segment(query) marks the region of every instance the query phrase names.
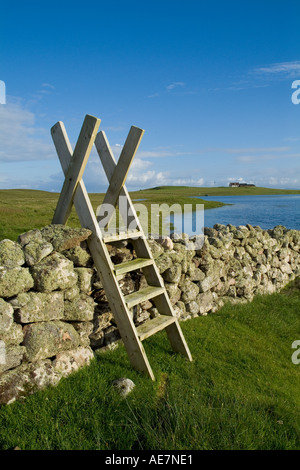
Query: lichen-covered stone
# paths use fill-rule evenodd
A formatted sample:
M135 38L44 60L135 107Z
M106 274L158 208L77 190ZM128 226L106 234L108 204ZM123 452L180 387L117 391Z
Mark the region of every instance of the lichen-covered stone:
M164 253L164 249L157 241L153 239L149 239L148 242L149 247L151 251L153 258L155 259L157 258Z
M167 269L171 267L173 263L171 258L169 255L165 254L164 254L156 259L156 264L160 272L161 273L165 272Z
M25 262L24 254L22 249L19 244L15 242L8 239L0 240L0 265L9 267L22 266Z
M30 363L41 359L50 358L60 352L78 347L80 341L79 336L72 325L61 321L48 322L34 323L24 326L24 338L23 345L26 346L26 350L25 357Z
M91 267L93 264L93 259L85 244L87 242L83 242L80 246L76 246L68 250L63 251L63 255L73 262L75 267Z
M38 242L42 242L43 240L43 238L40 230L36 229L34 229L27 232L23 233L18 236L18 243L23 247L29 243L30 242L34 241Z
M72 322L72 325L78 334L79 336L80 342L80 346L84 346L86 347L90 346L90 340L89 336L92 334L94 327L93 322L89 321L91 322Z
M53 248L52 244L46 241L35 241L33 240L26 244L24 248L24 252L26 263L28 266L32 266L38 263L39 262L51 253L52 253L53 249Z
M7 298L12 297L22 292L26 292L34 286L34 282L28 268L24 268L19 266L15 267L6 267L0 266L0 297Z
M173 242L170 237L166 236L164 236L157 239L156 238L157 243L158 243L162 246L164 250L173 250L174 245Z
M17 400L44 388L50 386L55 386L61 378L61 375L55 371L50 360L48 359L28 364L24 363L17 367L4 373L0 377L0 404L9 404Z
M169 268L163 272L162 276L165 281L169 282L178 283L180 280L182 271L182 267L181 264L177 263L179 264L174 264Z
M10 369L12 369L20 365L23 358L25 352L25 348L24 346L16 345L5 345L5 348L4 361L0 360L0 374Z
M89 321L93 320L94 315L94 311L96 303L95 303L93 298L86 295L82 294L70 301L66 300L64 303L64 321Z
M64 293L62 292L43 293L35 292L28 292L20 294L15 298L10 301L15 310L15 320L20 323L28 323L45 321L58 320L62 319L64 316Z
M121 378L113 381L113 385L122 397L126 397L134 388L135 386L134 382L130 379L126 378Z
M23 333L22 326L16 323L12 323L11 327L7 330L4 332L0 334L0 338L1 340L5 340L5 343L11 345L18 345L22 343L23 339Z
M165 287L171 303L173 305L180 299L181 295L181 291L179 288L177 283L170 283L166 282L165 285Z
M78 278L76 272L75 274L73 263L67 259L60 253L55 252L50 255L31 268L31 272L36 290L40 292L50 292L56 290L62 290L67 289L75 285Z
M0 298L0 337L2 336L1 335L6 333L11 327L13 323L13 309L10 303L4 301L4 299Z
M183 281L179 283L179 288L180 288L182 292L181 296L181 300L185 302L189 302L195 299L197 296L199 292L199 288L196 284L191 281L187 279L184 279Z
M55 250L60 252L66 250L73 248L80 245L80 243L89 238L92 233L89 229L83 228L72 228L67 226L56 224L51 224L41 229L42 237L52 244Z
M197 296L196 300L199 306L199 313L200 315L204 315L208 313L213 307L213 303L214 301L213 296L211 292L204 292L206 293L201 293Z
M77 349L75 349L58 353L55 359L52 364L55 371L60 375L65 377L83 367L89 364L94 357L93 351L88 347L79 346Z
M74 270L77 274L78 278L77 284L79 288L80 292L88 294L89 293L91 293L92 289L92 281L94 273L93 269L89 268L81 267L76 267L78 268L74 268Z
M77 285L75 285L63 291L65 301L66 300L72 301L77 297L78 297L80 293L79 288Z

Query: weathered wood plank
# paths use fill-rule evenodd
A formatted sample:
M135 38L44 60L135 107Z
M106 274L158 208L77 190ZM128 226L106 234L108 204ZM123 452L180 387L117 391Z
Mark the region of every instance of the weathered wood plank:
M167 327L169 325L176 321L175 317L166 316L162 315L160 315L152 319L147 321L141 325L137 327L137 332L140 340L142 341L147 338Z
M138 238L144 234L140 231L133 230L131 231L118 233L114 234L115 233L110 234L106 234L102 232L103 239L105 243L107 243L117 241L121 241L130 239L134 239Z
M137 258L131 261L121 263L117 265L114 265L114 270L117 276L118 275L126 273L143 268L152 264L153 264L153 259Z
M153 298L164 293L164 288L161 287L149 286L145 288L127 295L124 298L127 305L129 309L138 304L146 300L148 300Z
M83 174L95 139L100 125L101 120L89 115L86 115L82 128L67 170L65 174L65 180L60 195L59 199L52 222L55 224L62 224L66 223L70 214L72 208L73 200L78 183L81 179Z

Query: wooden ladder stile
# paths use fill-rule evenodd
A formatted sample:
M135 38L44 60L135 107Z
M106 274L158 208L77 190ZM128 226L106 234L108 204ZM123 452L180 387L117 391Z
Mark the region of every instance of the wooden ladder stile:
M125 185L126 177L144 131L132 125L117 164L104 132L96 133L100 123L99 119L87 115L84 122L77 144L73 153L64 125L60 122L54 125L51 130L53 141L66 178L52 223L66 223L73 203L82 227L88 228L93 232L88 242L90 251L103 286L131 364L136 369L147 374L154 381L154 375L142 344L143 340L161 330L165 329L173 350L182 354L191 361L192 357L172 307L162 279L153 257L146 238ZM119 210L123 219L126 223L125 232L109 233L101 229L106 229L109 225L110 220L105 219L105 225L101 225L101 220L97 220L82 178L83 172L94 142L109 182L109 187L102 204L109 204L115 208L121 195L126 204L119 204ZM129 239L133 245L137 256L134 260L118 264L113 264L106 243ZM124 274L141 269L147 281L148 287L124 296L118 283ZM149 299L153 301L159 312L158 316L136 327L133 321L131 310L135 305Z

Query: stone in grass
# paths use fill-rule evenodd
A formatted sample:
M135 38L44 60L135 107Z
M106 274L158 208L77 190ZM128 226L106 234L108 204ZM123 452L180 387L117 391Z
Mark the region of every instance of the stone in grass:
M52 253L53 249L53 248L52 244L46 241L30 241L29 243L25 245L24 250L25 259L28 266L32 266L36 264L51 253Z
M37 361L41 359L50 358L62 351L64 351L78 347L80 342L79 336L72 325L61 321L52 321L50 322L33 323L25 326L23 330L24 332L24 338L23 345L26 346L26 350L25 359L30 362Z
M134 382L130 379L126 378L121 378L114 380L112 383L114 387L119 393L122 397L126 397L134 388L135 386Z
M24 268L19 266L13 267L6 267L0 266L0 297L7 298L12 297L22 292L25 292L29 290L34 286L34 282L28 268Z
M78 279L78 277L74 270L73 263L67 259L60 253L55 252L50 255L31 268L31 273L35 283L35 288L40 292L50 292L56 290L62 290L67 289L75 285Z
M22 249L19 244L8 239L0 240L0 265L11 267L22 266L25 262L24 254Z
M41 229L42 236L49 242L51 243L56 251L62 251L70 249L80 245L80 243L89 238L92 233L91 230L83 228L73 228L66 226L58 224L51 224Z

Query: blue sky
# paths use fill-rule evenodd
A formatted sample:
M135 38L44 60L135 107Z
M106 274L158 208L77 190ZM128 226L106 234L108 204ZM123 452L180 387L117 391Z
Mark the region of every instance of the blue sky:
M299 0L288 0L168 1L62 1L42 2L30 1L1 2L0 55L0 79L6 83L6 104L0 104L0 188L26 188L60 191L63 181L62 171L50 136L50 129L58 120L63 121L74 148L85 114L91 114L101 119L100 129L105 131L114 153L118 157L131 125L146 129L127 181L128 189L138 189L160 185L227 186L232 181L251 182L259 186L300 189L300 106L292 103L292 82L300 79L300 55ZM84 175L84 180L89 191L105 191L107 184L97 153L93 150Z

